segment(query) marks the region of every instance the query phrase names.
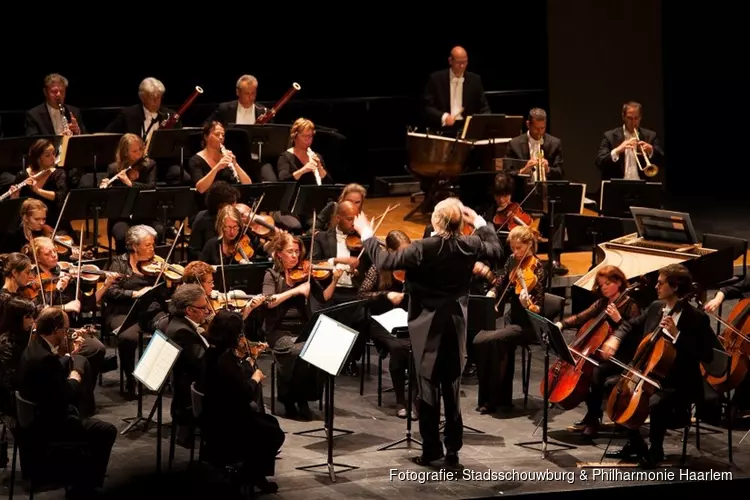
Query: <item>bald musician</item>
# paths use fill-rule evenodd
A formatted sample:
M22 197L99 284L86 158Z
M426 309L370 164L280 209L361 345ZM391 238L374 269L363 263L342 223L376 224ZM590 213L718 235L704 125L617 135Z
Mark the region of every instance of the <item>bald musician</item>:
M450 68L434 72L428 79L423 96L425 116L429 127L444 127L463 126L463 121L468 116L476 114L487 114L491 113L485 94L481 78L478 74L466 71L468 64L468 54L463 47L457 46L452 49L448 60Z
M244 74L236 81L236 91L237 99L235 100L220 103L212 114L211 119L222 123L226 126L231 123L252 125L256 123L256 119L262 115L268 108L256 102L258 86L258 80L252 75Z

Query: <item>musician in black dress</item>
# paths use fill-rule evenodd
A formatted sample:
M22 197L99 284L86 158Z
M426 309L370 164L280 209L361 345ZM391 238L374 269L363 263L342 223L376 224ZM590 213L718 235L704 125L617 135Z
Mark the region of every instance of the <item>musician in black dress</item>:
M278 180L282 182L295 181L301 185L334 184L327 171L322 156L311 149L315 133L315 125L311 120L304 118L297 118L290 130L290 139L291 147L280 155L276 168Z
M265 411L262 384L266 377L245 350L240 347L244 323L240 314L221 309L210 323L207 335L210 346L204 355L205 381L202 388L204 393L203 413L201 417L201 430L205 439L203 452L209 460L217 459L224 463L243 463L253 484L265 493L277 492L277 483L268 481L266 477L275 475L276 456L286 438L276 418Z
M469 286L474 265L477 261L491 255L496 259L502 250L494 228L472 210L465 207L456 198L449 198L436 204L432 217L432 223L437 232L435 236L413 242L407 248L394 252L383 251L374 234L371 224L361 212L355 220L354 226L361 236L363 244L373 263L380 270L405 270L409 297L408 324L419 389L419 428L423 440L422 455L413 461L421 466L445 456L447 463L454 465L459 462L458 453L463 444L463 430L459 396L461 376L465 364L467 315ZM439 394L442 394L445 410L445 453L439 437L440 411ZM462 236L463 225L469 221L477 229L474 235Z
M601 350L603 359L620 358L619 349L632 336L639 340L653 334L672 344L677 354L666 377L656 381L661 385L648 400L650 422L649 426L650 450L637 429L629 429L629 441L624 448L611 455L617 458L638 458L644 467L653 467L664 459L663 440L668 429L688 425L691 417L691 405L702 398L703 380L700 368L701 363L710 363L713 357L713 349L716 340L707 315L690 304L686 299L692 288L692 275L682 264L671 264L660 270L656 286L658 299L639 315L628 321L623 322L614 334L606 341Z
M205 195L205 203L206 209L198 212L190 224L191 231L188 246L191 260L200 258L201 253L207 241L213 237L217 236L215 227L217 214L224 206L236 204L239 200L240 194L237 188L224 181L216 181L210 186Z
M113 258L109 270L123 276L105 292L105 307L103 313L105 320L105 327L112 331L123 326L136 299L150 291L155 284L156 276L144 275L138 264L151 261L154 257L156 231L148 226L141 225L130 227L126 237L126 253ZM158 314L167 310L166 299L166 289L163 281L147 304L140 301L129 317L127 325L117 333L120 364L126 378L126 396L131 397L135 396L135 381L133 374L135 367L135 356L141 333L146 334L154 332L154 322Z
M251 263L261 257L265 258L266 254L260 242L249 229L246 233L250 246L246 252L242 245L238 245L244 228L242 216L235 206L226 205L219 212L216 218L215 229L217 235L207 241L200 256L200 260L214 266Z
M239 164L232 152L223 148L225 137L225 129L223 124L217 121L211 121L203 125L202 131L203 137L202 144L204 149L195 154L189 161L188 170L192 181L198 193L205 193L213 183L219 180L232 184L251 184L252 180Z
M296 282L290 277L290 272L299 267L305 258L305 247L300 239L287 233L279 233L270 244L270 251L273 256L274 268L266 270L262 291L263 295L273 296L273 300L268 303L262 326L266 341L271 349L277 364L277 387L278 401L284 404L287 418L294 418L298 415L307 420L312 419L312 412L307 402L319 400L321 396L324 378L320 370L299 358L305 340L297 341L298 337L311 317L311 312L307 299L310 293L310 285L307 280ZM340 270L335 270L334 276L342 274Z
M408 337L400 338L388 331L377 321L371 320L369 328L370 338L379 350L381 356L390 355L389 369L397 405L397 415L401 418L407 418L405 389L406 378L405 374L409 367L409 354L411 343ZM403 272L398 273L388 270L380 270L372 264L367 271L358 293L358 298L364 298L372 301L369 306L370 316L380 315L394 308L406 309L408 301L405 291ZM385 242L387 248L392 251L396 251L408 247L411 241L405 233L399 230L393 230L388 233ZM412 408L413 420L417 420L416 402L418 395L416 389L412 392L415 405Z
M566 317L558 325L561 329L566 328L580 329L584 324L593 319L605 314L605 320L614 332L623 321L631 320L641 313L640 308L636 302L632 300L625 301L619 308L614 304L622 295L628 287L628 281L620 268L613 266L603 266L597 273L592 291L598 298L591 306L577 314ZM592 438L596 436L603 414L602 407L605 391L605 384L608 379L621 373L622 369L613 363L601 360L598 366L594 366L587 398L586 397L587 412L582 421L575 423L583 428L583 435ZM619 349L618 359L626 363L630 361L637 345L631 342ZM599 359L598 353L589 353L588 358ZM639 340L634 335L629 341Z
M33 303L21 297L15 297L9 299L4 305L0 319L0 414L15 416L14 392L18 389L16 377L16 371L19 365L21 357L30 340L31 332L37 312Z

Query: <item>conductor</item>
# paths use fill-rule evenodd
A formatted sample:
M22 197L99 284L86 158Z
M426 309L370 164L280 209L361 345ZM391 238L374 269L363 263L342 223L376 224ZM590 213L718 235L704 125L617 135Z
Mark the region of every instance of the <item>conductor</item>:
M355 218L354 225L375 267L381 270L406 270L405 290L409 295L408 325L418 384L419 429L423 440L422 455L412 460L418 465L425 465L444 457L447 464L454 465L459 463L458 453L463 443L463 428L459 398L460 382L466 359L467 311L469 290L474 264L481 259L501 259L503 250L493 226L471 209L463 206L457 198L447 198L436 205L431 218L435 234L394 252L384 251L374 236L371 222L361 213ZM445 453L439 437L440 392L444 402L446 423L445 428ZM465 223L473 225L476 230L472 236L462 236L462 229Z

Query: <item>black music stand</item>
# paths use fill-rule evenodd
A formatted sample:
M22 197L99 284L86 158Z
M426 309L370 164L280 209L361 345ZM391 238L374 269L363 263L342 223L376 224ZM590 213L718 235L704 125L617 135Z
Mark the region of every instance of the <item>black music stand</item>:
M471 116L462 133L462 138L466 140L483 140L488 139L491 143L493 138L504 138L517 136L520 132L523 118L516 116L510 116L503 114L478 114Z
M550 356L550 348L552 348L557 356L563 361L575 366L575 361L567 345L560 329L551 321L537 314L527 310L527 315L536 334L541 344L545 348L543 392L544 393L543 414L543 434L542 441L517 443L516 445L521 447L535 449L530 446L541 444L542 458L547 458L547 446L552 445L557 446L563 449L576 449L576 446L563 443L550 443L548 440L548 420L549 398L548 377L545 375L549 372Z
M68 194L69 198L66 207L66 215L69 220L93 220L93 241L92 248L96 254L100 248L99 241L99 222L100 218L113 219L128 219L132 211L139 194L139 189L130 187L112 187L103 189L98 188L83 188L70 190Z
M221 293L226 293L234 289L239 289L251 295L262 293L262 285L266 271L272 267L272 262L254 262L247 264L239 264L225 265L222 272L221 267L217 268L214 272L216 284L216 289ZM223 282L226 278L226 284Z
M590 216L578 214L565 214L565 223L568 236L568 244L575 248L590 247L592 252L592 260L590 269L596 266L596 253L599 243L612 240L634 232L636 231L635 221L631 219L613 217L597 216Z
M146 312L146 308L150 305L156 293L166 283L162 280L159 285L140 296L135 299L131 308L120 327L113 330L112 334L117 335L126 330L133 325L140 322L140 316ZM143 418L143 385L139 379L138 384L137 409L136 416L124 418L123 421L130 423L121 431L120 435L124 435L131 430L142 423L144 432L146 431L150 422L153 417L155 406L151 411L148 418ZM143 358L144 352L143 340L144 334L142 327L139 332L139 359Z
M639 180L614 179L602 182L600 205L600 214L606 216L631 218L630 206L660 209L662 206L662 183Z
M91 173L95 174L100 171L106 172L107 167L111 162L111 160L118 147L121 138L123 134L115 133L99 133L101 134L77 135L68 137L64 153L61 157L61 163L67 171L75 169L81 172L85 172L90 169Z
M4 138L0 139L0 170L7 170L12 168L17 165L18 171L22 171L26 166L26 161L30 147L38 140L42 139L51 141L57 151L62 141L62 136L37 136Z
M300 185L298 192L297 197L291 210L292 214L296 216L312 214L314 210L317 214L331 201L336 201L340 195L344 185L337 184L335 185L324 185L320 186L314 185Z
M134 206L131 214L132 220L152 220L157 219L166 229L168 220L183 220L195 213L196 207L195 196L191 188L184 186L176 187L160 187L153 190L142 190L138 196L138 201ZM166 243L166 231L161 236L161 245Z
M153 131L149 140L147 155L152 158L171 159L179 158L181 170L180 179L184 178L185 151L191 151L191 146L192 138L200 134L201 129L197 127L184 127L182 128L162 129L160 128Z
M317 318L308 332L308 336L300 354L300 359L328 374L326 388L325 426L322 430L326 432L327 444L327 459L326 463L297 467L298 470L309 470L321 467L326 467L331 481L336 482L335 467L343 467L346 471L357 469L358 467L333 462L333 441L335 429L334 424L334 403L335 379L345 365L358 336L358 332L331 318L321 312L316 313ZM332 311L340 312L340 306L347 308L365 301L354 301L328 309ZM306 431L295 435L304 435L313 431Z
M272 183L242 184L234 186L240 193L240 200L245 203L250 204L262 195L265 195L262 202L257 211L261 213L265 212L288 211L290 210L297 186L297 182L274 182Z
M276 159L289 147L290 125L278 124L270 124L256 125L229 123L227 130L227 140L228 142L232 131L232 142L227 144L233 145L240 141L244 142L244 148L247 148L248 157L256 161L261 161L264 157ZM234 148L228 146L233 152Z

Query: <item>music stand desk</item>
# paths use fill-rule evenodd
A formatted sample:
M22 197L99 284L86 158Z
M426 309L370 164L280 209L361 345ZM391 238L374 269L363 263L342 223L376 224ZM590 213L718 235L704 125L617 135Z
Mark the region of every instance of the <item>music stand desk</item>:
M243 184L234 186L240 193L240 200L250 205L262 195L265 195L261 204L258 208L258 213L281 211L291 211L292 205L297 187L297 182L273 182L269 183Z
M619 217L631 217L630 207L634 206L658 209L662 207L662 183L642 180L613 179L602 181L599 206L601 215Z
M69 190L66 207L66 217L70 220L94 220L93 235L93 248L97 251L100 247L98 240L99 234L99 219L129 219L139 194L138 188L125 187L111 187L106 189L96 188L84 188Z
M227 130L227 140L232 132L232 140L230 149L240 141L244 142L246 150L249 154L248 158L258 161L264 158L271 158L275 161L282 153L288 149L291 126L282 124L268 124L258 125L229 123Z
M62 142L62 136L40 136L18 137L0 138L0 170L6 170L10 171L17 166L19 171L25 168L29 150L36 141L41 139L48 140L52 142L56 150L59 150Z
M299 216L307 214L318 213L331 201L337 200L344 186L340 184L324 185L320 186L314 185L301 185L298 190L296 199L291 210L292 214Z
M223 275L220 266L214 266L215 270L214 272L217 290L222 293L226 293L234 289L239 289L250 295L260 294L262 292L263 282L266 271L272 267L272 261L262 261L252 262L248 264L229 264L225 261Z
M63 166L67 170L75 168L94 173L104 171L111 162L113 155L119 145L120 140L123 134L115 133L99 133L85 135L63 136L59 166Z

